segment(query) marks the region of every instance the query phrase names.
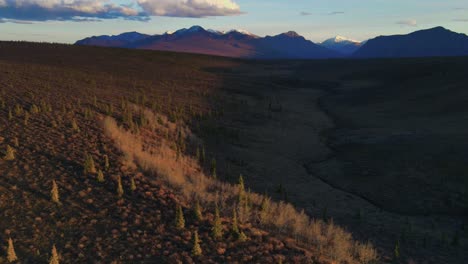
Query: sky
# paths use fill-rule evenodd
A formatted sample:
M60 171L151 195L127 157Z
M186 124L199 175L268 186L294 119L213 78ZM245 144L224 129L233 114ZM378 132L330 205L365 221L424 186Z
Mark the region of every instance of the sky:
M48 42L71 43L83 38L96 35L113 35L131 31L149 34L157 34L198 25L208 29L222 30L239 29L246 30L261 36L274 35L292 30L315 42L319 42L338 35L361 41L381 35L406 34L417 30L443 26L453 31L468 34L468 0L288 0L0 0L0 40L19 40Z

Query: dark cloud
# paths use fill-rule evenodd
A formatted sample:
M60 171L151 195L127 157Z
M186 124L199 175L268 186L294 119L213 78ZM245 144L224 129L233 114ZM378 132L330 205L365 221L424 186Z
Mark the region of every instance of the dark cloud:
M304 12L300 12L300 15L303 16L308 16L312 15L312 13L303 11Z

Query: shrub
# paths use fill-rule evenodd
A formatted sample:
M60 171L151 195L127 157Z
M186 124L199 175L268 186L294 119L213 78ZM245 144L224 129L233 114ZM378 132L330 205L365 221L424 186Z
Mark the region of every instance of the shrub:
M8 241L7 258L8 262L12 263L18 260L18 258L15 251L13 241L10 237Z
M372 244L368 242L369 243L363 244L358 243L355 249L355 256L358 261L363 264L366 264L375 263L376 260L378 260L378 255Z
M198 235L198 231L195 231L193 235L193 242L192 255L195 256L201 256L202 254L202 250L200 246L199 236Z
M176 211L175 222L175 226L179 229L181 229L185 228L185 221L182 208L180 205L178 205Z
M55 180L53 180L52 183L51 196L51 200L55 203L59 204L60 203L59 198L59 192L58 187Z
M15 150L11 147L8 145L7 144L6 153L4 157L4 160L10 161L15 159Z

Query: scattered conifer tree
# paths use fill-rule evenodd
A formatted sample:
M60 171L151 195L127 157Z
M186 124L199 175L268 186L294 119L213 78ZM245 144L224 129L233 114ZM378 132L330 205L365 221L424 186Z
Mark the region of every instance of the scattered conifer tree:
M196 151L196 160L200 162L201 157L200 150L199 146L197 146Z
M4 160L10 161L15 159L15 150L11 147L8 145L7 144L6 153L4 157Z
M131 178L131 184L130 188L133 193L136 189L136 184L134 178Z
M17 104L15 106L14 112L15 110L15 115L18 116L22 115L23 113L23 109L21 105Z
M178 205L176 210L175 225L178 229L182 229L185 228L185 221L182 208L180 205Z
M109 159L108 155L104 155L104 159L105 163L104 167L106 171L108 171L110 167L109 160Z
M52 183L51 196L51 200L55 203L59 204L60 203L59 198L59 192L58 187L55 180L53 180Z
M122 185L121 176L119 175L117 179L117 193L119 197L122 197L124 193L123 187Z
M30 115L29 112L25 112L24 117L24 125L27 126L29 122Z
M98 170L97 179L98 182L103 183L105 181L103 172L101 171L103 170Z
M242 175L239 176L238 191L238 199L240 204L242 205L245 201L245 189L244 180Z
M201 221L203 219L201 210L199 201L198 198L195 202L193 212L194 210L194 216L197 221Z
M222 237L223 233L223 229L219 211L218 207L216 204L215 211L215 216L213 225L212 230L212 235L214 239L219 239Z
M18 258L15 251L13 241L10 237L8 241L7 258L8 262L12 263L18 260Z
M268 198L265 196L262 200L260 207L259 218L260 218L260 222L261 224L265 224L267 219L268 211L269 202L269 198Z
M84 170L84 174L95 174L97 171L95 165L94 160L92 156L88 154L86 154L85 159Z
M40 112L40 109L34 104L33 104L30 109L30 111L32 114L36 114Z
M216 159L214 158L212 158L211 163L211 174L212 178L216 179L217 178L216 169Z
M73 130L73 131L78 132L80 132L80 129L75 119L72 119L71 125Z
M195 256L201 256L202 254L202 250L200 246L199 236L198 235L198 231L195 231L193 235L193 242L192 255Z
M238 240L243 242L244 241L247 239L246 235L240 230L238 222L237 213L235 207L233 210L232 224L231 231L234 237Z
M400 243L398 240L395 245L394 252L394 259L397 260L400 258Z
M206 147L202 146L201 159L201 164L203 164L205 162L206 158L205 148Z
M59 258L56 247L55 246L54 244L52 249L51 256L49 263L50 264L59 264Z

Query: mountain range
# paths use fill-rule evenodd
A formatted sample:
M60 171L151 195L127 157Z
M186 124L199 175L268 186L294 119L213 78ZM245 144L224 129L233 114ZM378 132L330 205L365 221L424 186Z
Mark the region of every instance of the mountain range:
M154 50L194 53L240 58L263 59L316 59L339 58L386 58L444 56L459 56L468 55L468 36L439 27L418 31L405 35L381 36L362 42L357 41L340 36L329 39L321 43L315 43L292 31L273 36L261 37L243 30L219 31L203 28L198 25L173 32L168 32L158 35L149 35L136 32L129 32L114 36L103 35L90 37L77 41L75 45L82 45Z

